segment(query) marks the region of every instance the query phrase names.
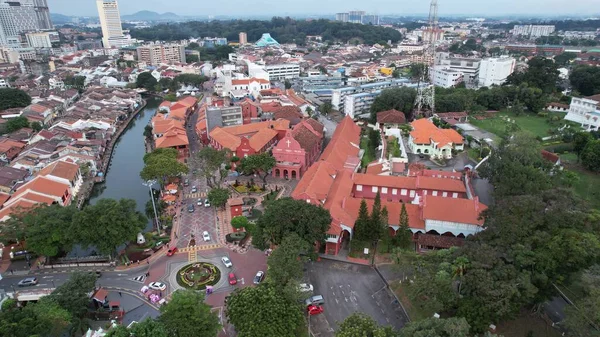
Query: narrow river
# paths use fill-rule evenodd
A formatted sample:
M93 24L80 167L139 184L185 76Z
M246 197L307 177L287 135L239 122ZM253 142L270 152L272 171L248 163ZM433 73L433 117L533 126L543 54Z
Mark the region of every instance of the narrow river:
M128 198L136 201L138 211L145 213L145 204L150 199L150 195L148 187L144 186L139 174L144 165L143 160L145 152L144 136L143 135L145 126L149 123L161 101L160 99L152 97L148 97L146 106L129 125L116 144L113 153L113 157L106 176L105 182L101 184L96 184L92 192L89 202L93 204L98 200L104 198L111 198L115 199ZM150 220L145 230L150 230L152 225Z

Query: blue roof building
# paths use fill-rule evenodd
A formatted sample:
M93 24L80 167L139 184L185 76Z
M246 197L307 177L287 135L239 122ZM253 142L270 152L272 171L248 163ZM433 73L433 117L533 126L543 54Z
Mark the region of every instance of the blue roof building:
M269 33L264 33L260 39L261 40L257 41L255 45L258 47L279 47L280 45L275 39L271 37Z

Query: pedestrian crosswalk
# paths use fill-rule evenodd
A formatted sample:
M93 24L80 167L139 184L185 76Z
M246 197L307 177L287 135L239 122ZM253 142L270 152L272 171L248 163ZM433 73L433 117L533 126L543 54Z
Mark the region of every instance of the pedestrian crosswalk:
M193 199L202 198L206 198L207 194L206 192L199 192L195 193L191 193L187 194L184 195L185 199Z
M209 250L218 248L223 247L219 244L207 244L209 245L192 246L186 247L179 249L179 252L195 252L205 250Z
M133 280L137 282L144 283L144 282L146 278L146 276L144 275L139 275L141 276L134 277Z

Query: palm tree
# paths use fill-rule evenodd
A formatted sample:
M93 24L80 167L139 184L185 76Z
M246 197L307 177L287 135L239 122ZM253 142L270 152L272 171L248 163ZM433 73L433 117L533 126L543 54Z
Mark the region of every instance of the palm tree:
M469 260L465 257L463 256L459 256L461 257L456 258L452 266L453 270L453 278L457 278L458 280L459 287L458 288L458 293L460 297L461 292L462 282L462 278L470 264Z

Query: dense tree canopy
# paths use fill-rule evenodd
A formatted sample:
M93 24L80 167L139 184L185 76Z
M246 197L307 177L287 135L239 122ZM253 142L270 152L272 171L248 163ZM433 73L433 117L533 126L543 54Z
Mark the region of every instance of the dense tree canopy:
M304 44L307 35L321 35L324 41L336 41L347 42L353 39L363 40L367 44L374 44L380 41L386 41L390 40L394 43L401 39L401 34L395 29L372 25L366 25L336 22L325 20L295 20L288 18L274 17L270 21L252 20L218 21L202 22L196 21L173 24L161 24L149 28L131 29L131 37L151 41L159 40L163 41L182 40L192 37L207 37L220 36L225 37L230 41L237 41L240 31L247 32L249 41L258 41L262 34L267 32L280 43L291 43Z
M215 313L211 312L211 308L208 304L204 303L205 295L201 292L190 290L177 290L172 294L172 298L167 304L160 307L161 315L158 319L170 337L215 337L220 328L219 319Z
M45 337L60 336L70 324L71 316L68 311L62 308L59 304L47 297L45 297L36 303L30 303L25 306L17 306L17 301L8 298L3 304L0 313L0 336L26 337L36 336Z
M140 173L141 178L145 180L157 180L162 184L170 177L175 177L188 172L188 166L177 160L178 154L177 150L170 148L160 148L144 155L144 161L145 165L143 169Z
M155 91L158 82L154 76L149 72L143 72L137 76L136 83L136 87L145 89L149 91Z
M247 174L258 174L266 185L266 179L269 175L270 171L276 164L276 160L272 155L267 152L262 152L264 153L254 154L249 156L242 159L239 167L241 171Z
M268 259L269 281L279 287L284 287L294 280L302 278L303 273L303 267L304 261L298 257L302 254L310 251L310 245L295 233L285 236L282 242L272 253Z
M100 199L93 205L89 205L79 212L75 213L73 221L77 229L77 242L86 247L90 246L94 246L98 249L100 253L110 255L115 251L116 247L130 240L134 240L137 234L146 227L148 220L145 216L136 210L136 204L135 200L129 199L122 199L118 200L110 199Z
M397 333L390 327L380 327L371 317L361 313L354 313L346 318L340 325L335 334L336 337L396 337Z
M209 201L213 206L217 207L221 207L225 206L230 195L229 190L225 188L213 188L208 192L207 197Z
M218 150L211 147L203 147L199 152L197 156L201 173L207 180L208 187L218 187L223 182L227 175L227 171L225 168L225 164L228 160L229 154L229 150Z
M237 332L240 337L270 337L295 336L299 327L303 322L303 314L300 305L296 302L283 296L282 292L276 287L264 284L257 287L248 287L240 289L236 289L228 298L226 305L226 314L230 323L234 325Z
M30 126L28 119L24 116L17 116L19 117L10 118L6 123L4 127L6 131L6 132L10 133Z
M590 66L585 65L575 66L570 75L569 79L574 89L580 93L585 96L589 96L594 95L600 93L600 67Z
M90 302L89 294L95 289L96 275L92 273L82 272L76 272L70 275L69 280L55 289L48 297L48 298L56 303L66 310L71 316L71 329L72 334L79 334L84 333L88 326L86 316Z
M412 113L417 93L415 89L407 87L401 87L384 90L380 95L377 96L370 109L371 113L371 119L375 121L377 112L393 109L404 112L408 120L412 120Z
M532 87L540 88L544 93L549 94L556 90L556 85L559 79L558 65L551 59L542 57L534 57L533 59L529 60L527 69L522 72L515 72L507 77L507 84L518 85L525 83Z
M258 221L257 226L257 234L254 238L253 244L270 243L276 245L283 243L283 238L293 233L297 234L301 239L312 244L323 240L331 222L331 217L328 210L311 204L301 200L295 200L291 198L282 198L272 202Z
M22 90L13 88L0 88L0 110L5 110L11 108L16 108L25 107L31 104L31 97L27 93Z
M469 331L470 328L468 322L463 318L449 318L445 319L437 318L428 318L423 320L409 323L400 331L399 337L466 337L470 336Z

